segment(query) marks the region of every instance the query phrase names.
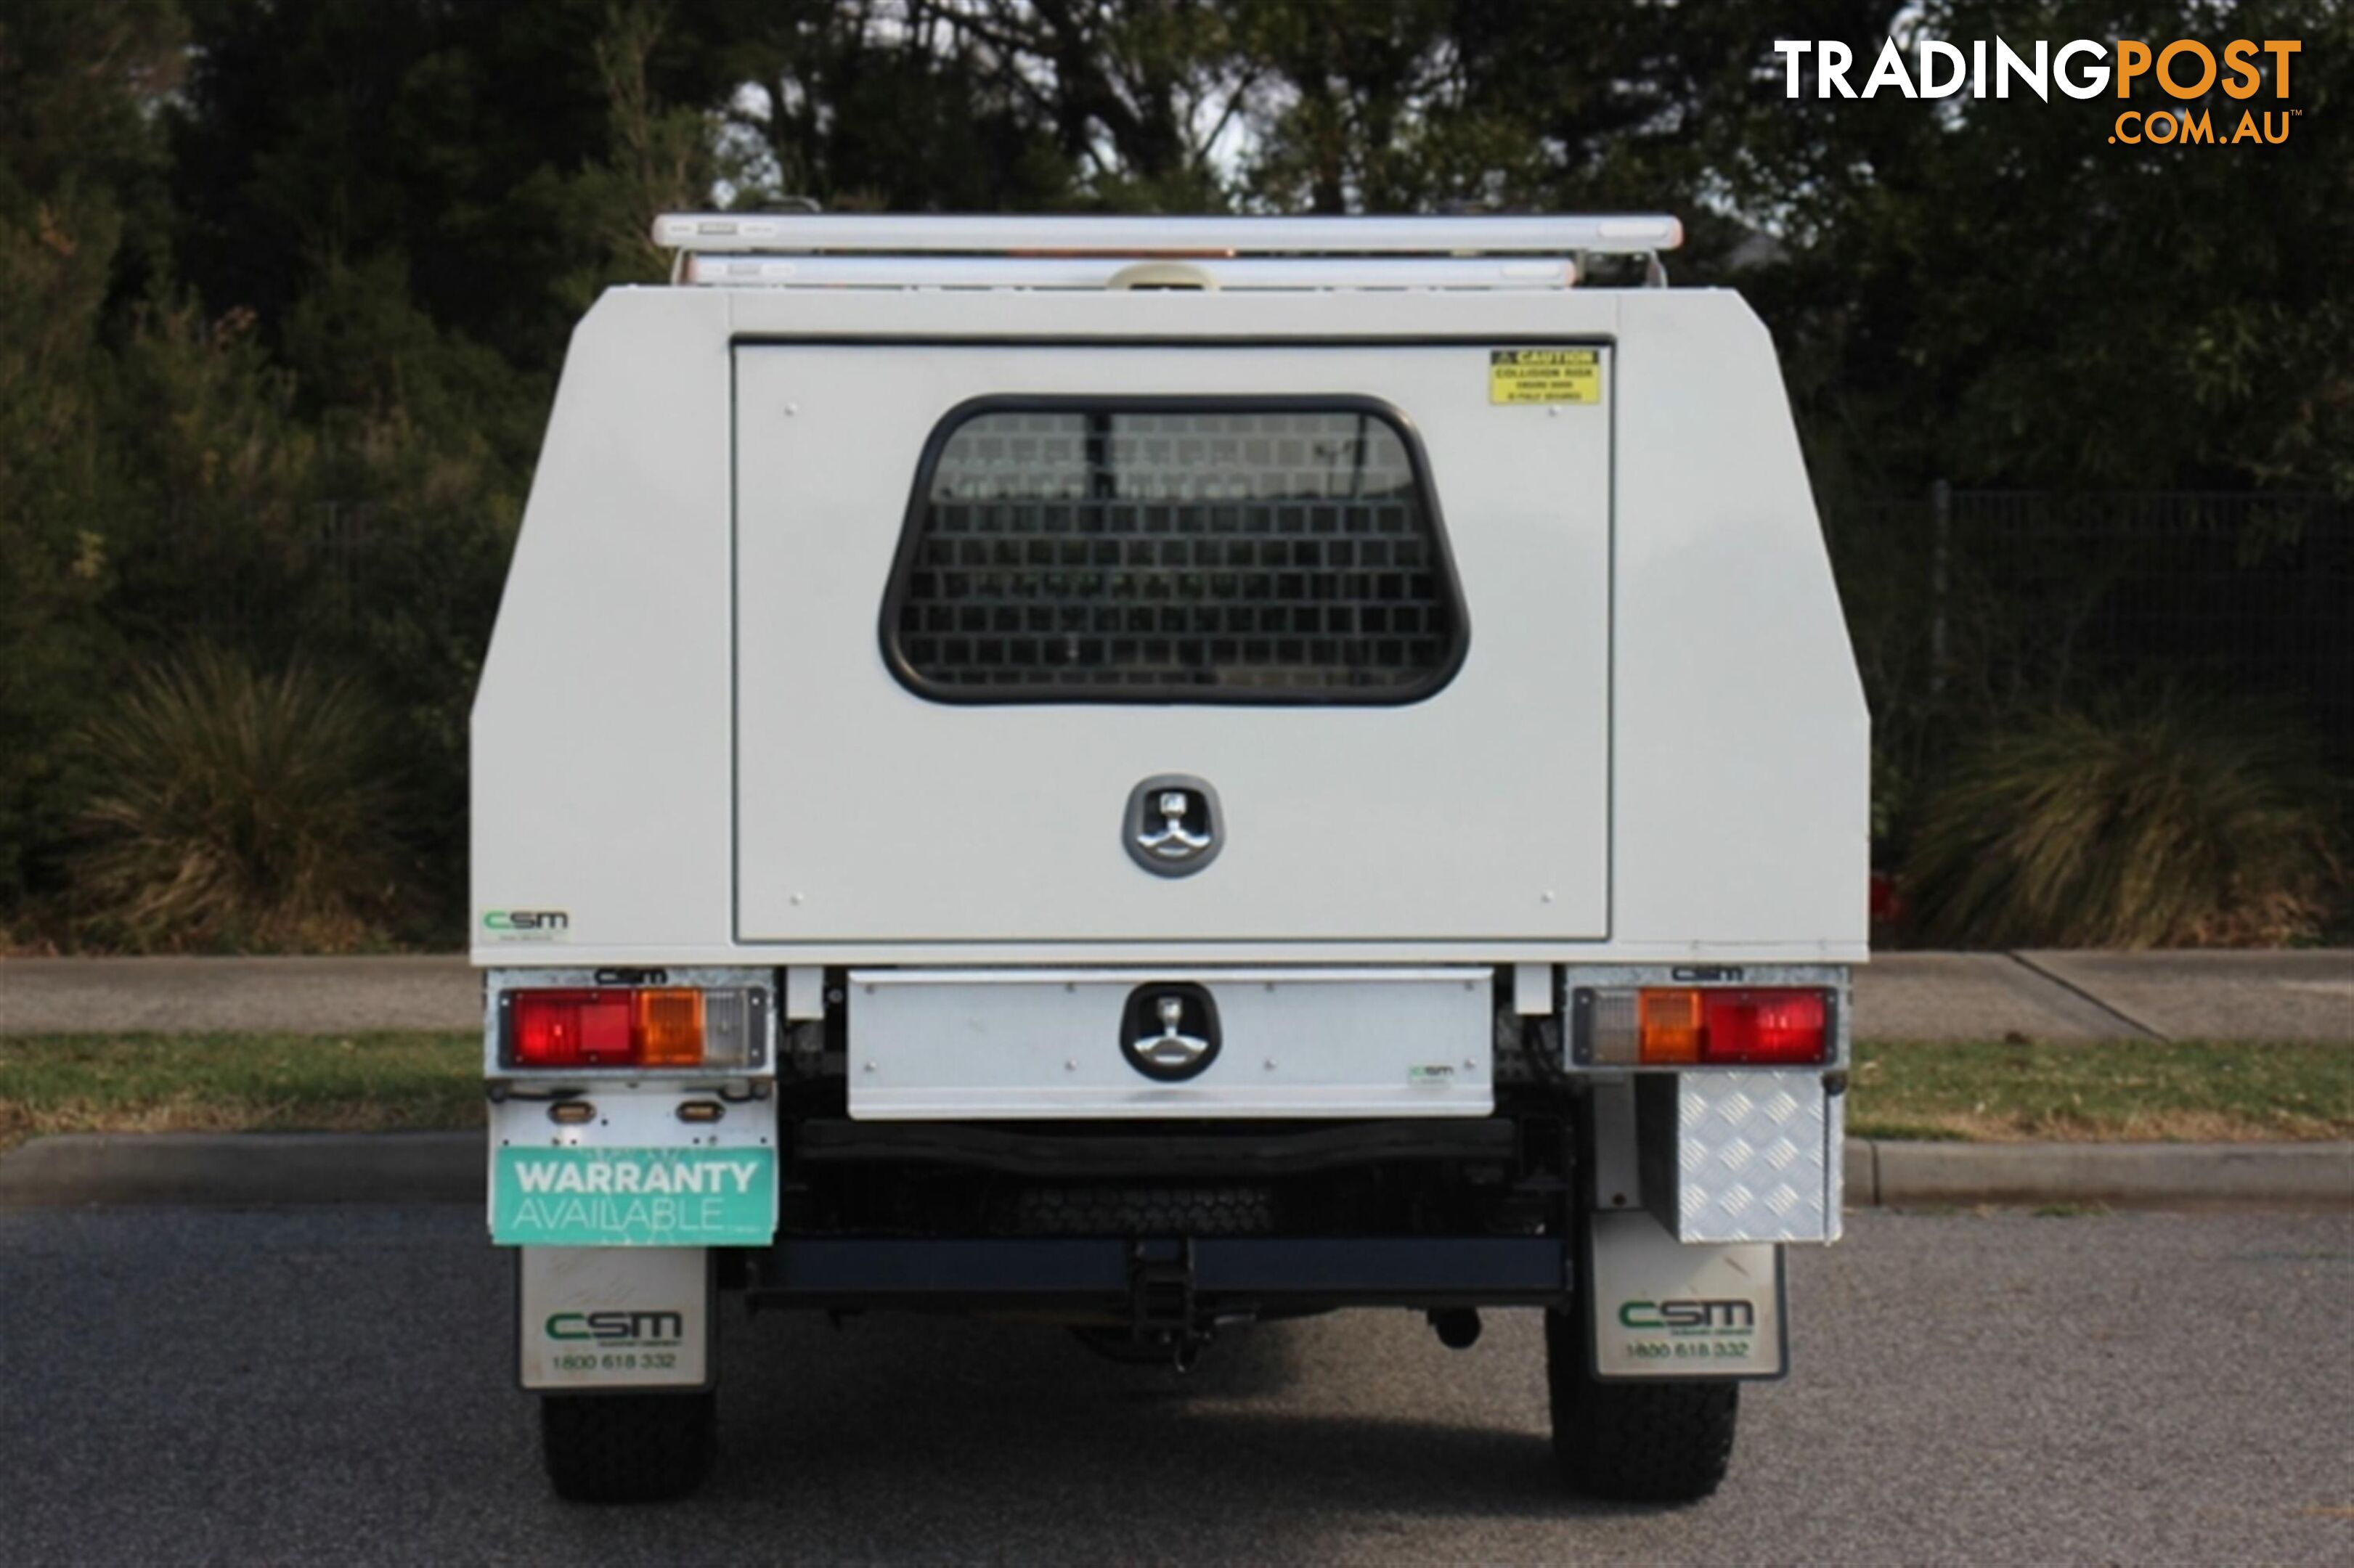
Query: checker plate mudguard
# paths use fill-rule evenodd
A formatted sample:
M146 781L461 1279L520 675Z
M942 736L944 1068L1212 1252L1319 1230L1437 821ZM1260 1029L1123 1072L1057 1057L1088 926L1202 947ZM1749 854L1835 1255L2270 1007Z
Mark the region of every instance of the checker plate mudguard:
M1672 1210L1677 1235L1686 1243L1831 1243L1841 1232L1840 1175L1843 1139L1843 1100L1827 1091L1819 1068L1681 1073L1676 1080L1676 1176Z

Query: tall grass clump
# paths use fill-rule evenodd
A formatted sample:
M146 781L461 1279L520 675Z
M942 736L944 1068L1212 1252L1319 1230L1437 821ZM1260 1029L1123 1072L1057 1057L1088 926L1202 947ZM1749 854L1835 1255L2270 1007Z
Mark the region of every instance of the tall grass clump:
M1934 945L2149 948L2281 944L2313 938L2345 886L2338 841L2341 802L2308 737L2285 717L2168 693L2141 703L2056 711L1978 739L1924 803L1905 868L1920 938Z
M81 818L85 839L73 870L89 934L102 941L147 950L341 950L370 942L388 911L397 867L389 833L392 797L380 771L379 714L356 685L297 664L269 674L228 653L203 649L141 674L85 732L87 758L102 781Z

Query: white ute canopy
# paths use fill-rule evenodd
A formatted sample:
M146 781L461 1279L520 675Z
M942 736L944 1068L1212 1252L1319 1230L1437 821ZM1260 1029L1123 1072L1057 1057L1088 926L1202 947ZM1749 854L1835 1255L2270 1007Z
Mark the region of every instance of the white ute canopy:
M1771 343L1737 295L1659 286L1681 225L1661 216L1331 218L708 214L658 218L680 287L610 290L575 334L474 713L476 959L614 964L956 965L1822 961L1863 954L1865 714ZM1651 287L1592 286L1585 261L1626 257Z

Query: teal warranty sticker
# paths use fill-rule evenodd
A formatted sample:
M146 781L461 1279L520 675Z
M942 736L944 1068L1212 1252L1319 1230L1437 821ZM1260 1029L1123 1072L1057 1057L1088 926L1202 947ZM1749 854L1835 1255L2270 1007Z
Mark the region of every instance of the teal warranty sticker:
M616 1149L509 1147L496 1150L492 1193L492 1239L498 1245L581 1246L651 1245L657 1246L764 1245L773 1239L776 1207L775 1153L769 1149Z

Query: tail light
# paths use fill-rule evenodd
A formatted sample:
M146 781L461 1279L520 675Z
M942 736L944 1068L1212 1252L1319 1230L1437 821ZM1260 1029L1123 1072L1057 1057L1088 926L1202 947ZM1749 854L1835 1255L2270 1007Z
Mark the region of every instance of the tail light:
M1821 992L1813 991L1707 991L1701 1060L1712 1063L1770 1065L1808 1064L1822 1061L1827 1052L1829 1011Z
M507 1065L524 1068L667 1068L741 1067L758 1061L756 1024L759 1010L753 992L738 989L709 990L670 987L602 987L511 991L502 995L504 1017L502 1055Z
M1586 1059L1597 1065L1793 1065L1820 1063L1829 1056L1833 1041L1828 993L1814 989L1646 988L1592 991L1586 1038Z

